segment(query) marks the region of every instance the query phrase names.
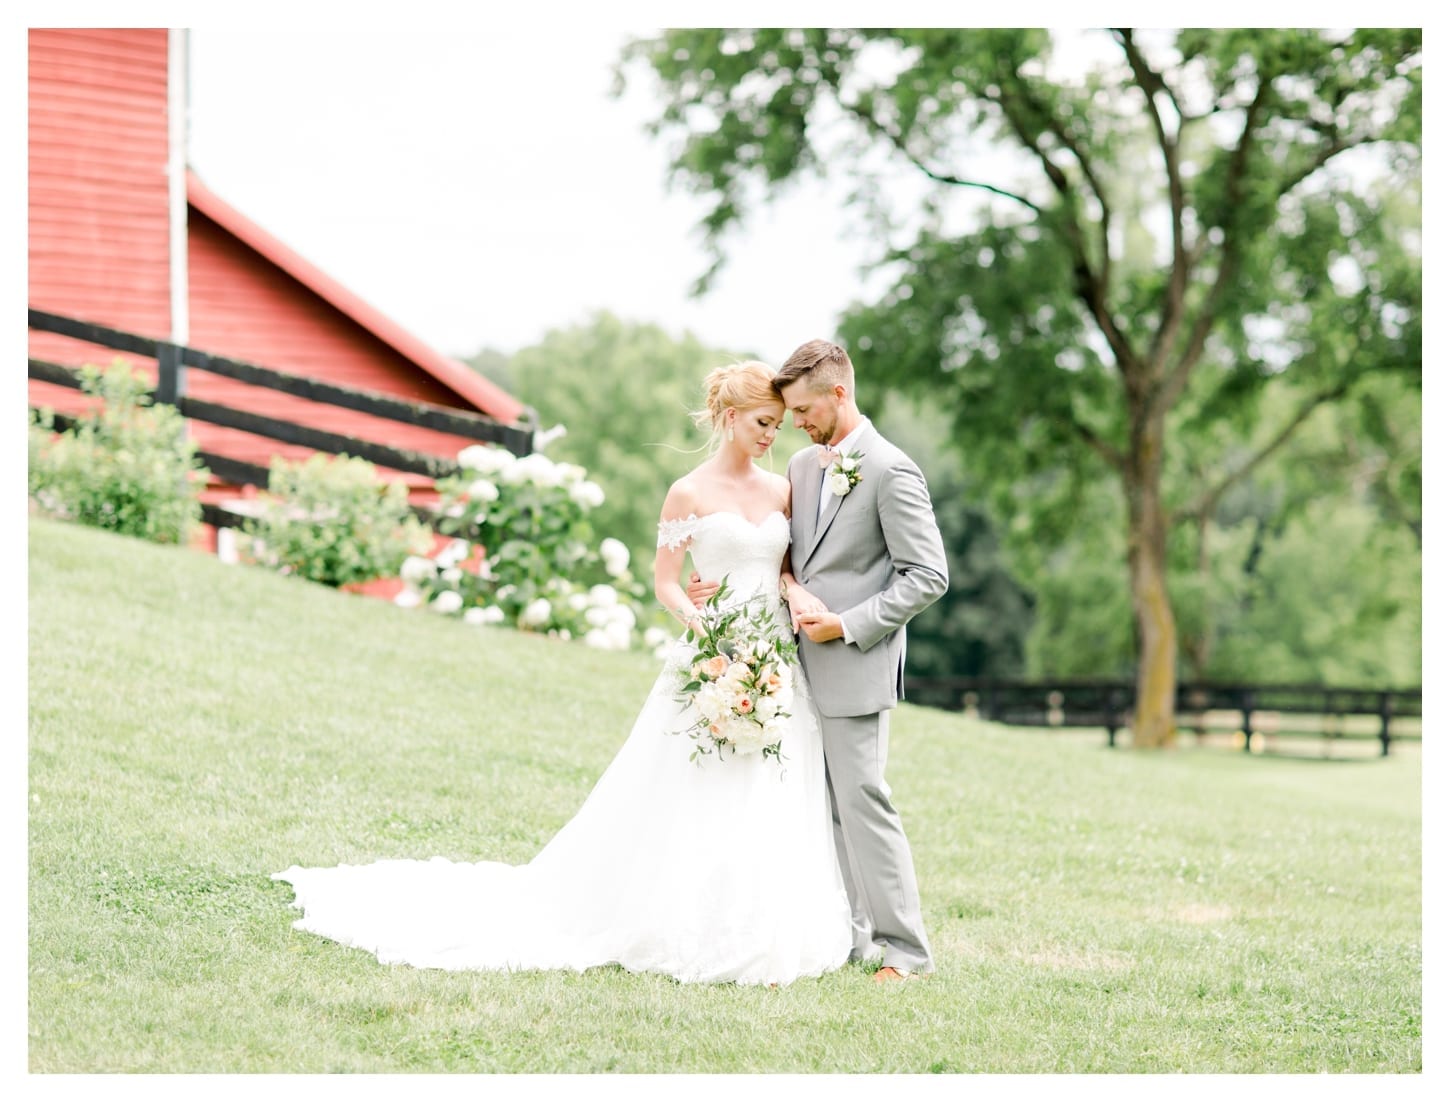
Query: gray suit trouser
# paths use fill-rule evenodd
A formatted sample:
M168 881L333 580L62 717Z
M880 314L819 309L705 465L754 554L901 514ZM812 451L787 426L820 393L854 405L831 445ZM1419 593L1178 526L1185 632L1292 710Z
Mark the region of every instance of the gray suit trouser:
M853 933L852 957L868 959L881 952L881 964L903 971L932 972L934 968L921 914L919 892L910 849L884 775L888 744L889 710L878 714L837 718L820 716L838 857L852 913Z

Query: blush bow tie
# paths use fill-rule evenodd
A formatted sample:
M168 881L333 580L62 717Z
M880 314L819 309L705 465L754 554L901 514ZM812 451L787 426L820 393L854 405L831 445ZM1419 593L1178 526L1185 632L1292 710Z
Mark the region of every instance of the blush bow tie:
M828 467L840 458L840 453L838 449L827 445L818 445L818 458L820 466L823 470Z

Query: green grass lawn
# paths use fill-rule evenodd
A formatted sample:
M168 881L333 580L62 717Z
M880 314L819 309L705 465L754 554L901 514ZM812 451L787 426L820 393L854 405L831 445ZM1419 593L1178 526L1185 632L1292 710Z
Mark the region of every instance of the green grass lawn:
M32 519L29 548L29 1067L32 1072L1265 1072L1415 1072L1421 1069L1421 773L1418 753L1355 761L1288 760L1192 747L1160 754L1106 749L1103 738L1009 729L906 705L894 718L890 777L913 847L939 972L924 983L878 987L861 966L777 989L695 986L607 967L582 974L460 974L380 966L371 956L292 930L291 887L268 878L283 867L401 856L527 861L571 815L617 748L657 671L653 661L459 622L95 531Z

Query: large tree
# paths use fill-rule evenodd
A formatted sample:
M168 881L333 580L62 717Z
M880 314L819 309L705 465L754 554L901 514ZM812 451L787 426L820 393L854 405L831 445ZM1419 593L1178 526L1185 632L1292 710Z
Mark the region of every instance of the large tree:
M1119 494L1137 670L1134 745L1154 747L1172 742L1179 641L1168 580L1169 530L1202 515L1284 445L1318 408L1345 400L1373 372L1420 373L1418 215L1421 102L1420 33L1416 30L1223 30L1102 32L1112 55L1079 73L1057 70L1052 33L1039 29L813 29L678 29L630 45L620 71L642 58L655 75L664 105L654 128L673 141L674 176L714 201L702 224L719 266L728 229L802 172L853 173L854 202L884 243L877 262L895 283L878 302L855 306L842 321L842 338L871 365L863 375L929 393L953 412L958 446L1002 491L998 514L1008 527L1060 532L1086 498L1076 490L1110 473ZM1294 396L1279 423L1259 419L1259 398L1272 387ZM1199 452L1222 423L1238 427L1234 446Z

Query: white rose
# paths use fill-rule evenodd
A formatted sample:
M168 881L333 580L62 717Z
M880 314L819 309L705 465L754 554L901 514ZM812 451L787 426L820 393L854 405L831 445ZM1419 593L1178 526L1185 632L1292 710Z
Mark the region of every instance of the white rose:
M414 555L410 555L404 559L400 569L400 576L406 583L417 584L430 579L436 575L436 563L431 559Z
M738 751L753 751L762 749L767 743L765 729L745 717L738 717L727 723L725 735Z
M462 572L458 567L449 567L440 571L440 579L451 585L455 585L461 580Z
M856 469L859 464L859 459L851 455L844 455L839 458L837 465L845 472L850 472Z
M490 502L498 500L500 492L496 484L488 479L477 479L470 484L467 491L468 495L472 500Z
M600 583L591 587L588 596L589 604L594 607L609 607L618 603L618 593L612 586Z
M571 487L584 481L587 475L587 470L583 467L573 463L561 462L556 466L563 486Z
M552 607L547 598L540 597L529 603L520 614L518 622L522 627L537 627L547 623L552 613Z
M584 481L569 487L569 495L574 502L586 508L595 508L603 504L605 497L603 490L594 481Z
M504 622L506 618L504 611L497 606L472 607L464 613L465 622L476 625L490 625Z
M695 706L704 718L712 723L718 723L730 714L730 697L721 691L719 682L711 682L703 686L697 693L695 699Z
M462 596L454 591L448 590L440 593L433 599L431 606L434 611L445 614L449 614L459 611L462 607Z
M576 613L581 612L590 607L588 595L580 592L576 592L569 595L567 602L569 608Z
M842 496L848 493L851 487L850 482L845 473L833 471L827 476L828 487L833 495Z
M409 588L405 588L394 597L393 603L399 607L408 608L416 607L421 603L422 597L420 593L415 589Z
M769 695L762 695L756 703L755 713L761 722L765 723L774 718L780 709L776 700Z
M600 554L604 562L606 572L615 577L622 575L627 571L630 559L629 549L619 540L610 536L600 543Z

